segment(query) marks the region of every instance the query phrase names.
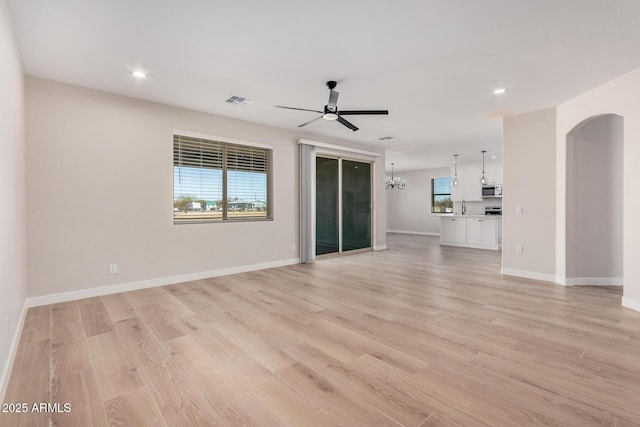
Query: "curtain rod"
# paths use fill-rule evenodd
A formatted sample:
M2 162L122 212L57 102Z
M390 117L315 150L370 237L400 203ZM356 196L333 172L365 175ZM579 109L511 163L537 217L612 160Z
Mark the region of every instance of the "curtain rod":
M297 144L301 144L312 145L318 147L326 148L348 152L361 154L370 156L375 157L381 157L380 153L358 149L350 147L332 144L303 139L299 139Z

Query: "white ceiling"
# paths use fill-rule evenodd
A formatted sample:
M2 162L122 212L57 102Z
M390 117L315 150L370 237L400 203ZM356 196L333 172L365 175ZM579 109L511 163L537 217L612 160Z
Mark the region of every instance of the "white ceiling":
M335 122L317 121L302 130L301 136L321 138L327 136L387 149L387 165L394 161L396 171L451 165L452 154L459 153L461 164L480 161L480 149L501 158L501 116L554 106L628 71L640 67L640 0L414 0L410 1L346 0L303 1L283 0L8 0L26 74L293 130L298 125L314 117L314 113L276 109L275 104L321 110L328 100L327 80L338 80L340 109L389 109L390 116L348 116L361 129L354 133ZM254 99L253 104L238 106L223 102L232 94ZM148 72L146 81L136 81L129 73L138 67ZM492 91L499 86L510 90L498 97ZM391 141L378 141L383 136L395 136Z

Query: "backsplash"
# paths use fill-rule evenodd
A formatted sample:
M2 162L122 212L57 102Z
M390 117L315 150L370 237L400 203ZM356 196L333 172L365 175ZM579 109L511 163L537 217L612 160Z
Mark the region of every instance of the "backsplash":
M481 201L472 201L466 202L466 214L471 215L484 215L485 211L485 207L490 206L502 206L502 198L494 198ZM462 214L462 202L453 202L454 210L454 214Z

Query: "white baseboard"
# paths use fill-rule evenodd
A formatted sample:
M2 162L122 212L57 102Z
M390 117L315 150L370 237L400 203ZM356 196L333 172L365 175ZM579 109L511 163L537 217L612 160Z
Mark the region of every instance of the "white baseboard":
M60 293L39 296L27 298L26 303L26 307L32 307L57 303L87 298L105 295L173 284L202 279L241 273L296 264L301 263L299 258L288 259L269 262L221 269L153 279L120 284Z
M623 286L623 278L619 277L584 278L565 278L547 274L507 268L501 268L501 274L532 279L545 281L555 283L564 286Z
M623 277L592 277L590 278L558 278L558 283L562 284L566 286L623 286Z
M375 245L373 248L374 251L379 251L388 249L386 244L384 245Z
M519 277L556 283L556 278L554 275L536 272L506 268L501 268L501 274L506 275Z
M493 250L497 251L501 250L501 245L490 246L465 243L447 242L440 241L439 245L444 246L448 246L468 248L475 249Z
M431 236L435 236L439 237L441 233L433 232L422 232L418 231L402 230L387 230L387 233L394 233L403 234L418 235Z
M4 366L0 380L0 402L4 402L7 389L10 377L14 363L21 335L26 317L27 307L27 301L25 300L17 327L15 331L14 335L7 359Z
M622 299L622 306L636 311L640 312L640 302L635 300L633 300L627 297L623 296Z

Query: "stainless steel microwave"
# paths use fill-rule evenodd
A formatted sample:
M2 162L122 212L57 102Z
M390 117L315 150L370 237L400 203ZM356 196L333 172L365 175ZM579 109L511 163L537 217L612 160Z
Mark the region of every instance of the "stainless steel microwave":
M484 198L497 197L502 197L502 185L488 185L482 187L482 197Z

